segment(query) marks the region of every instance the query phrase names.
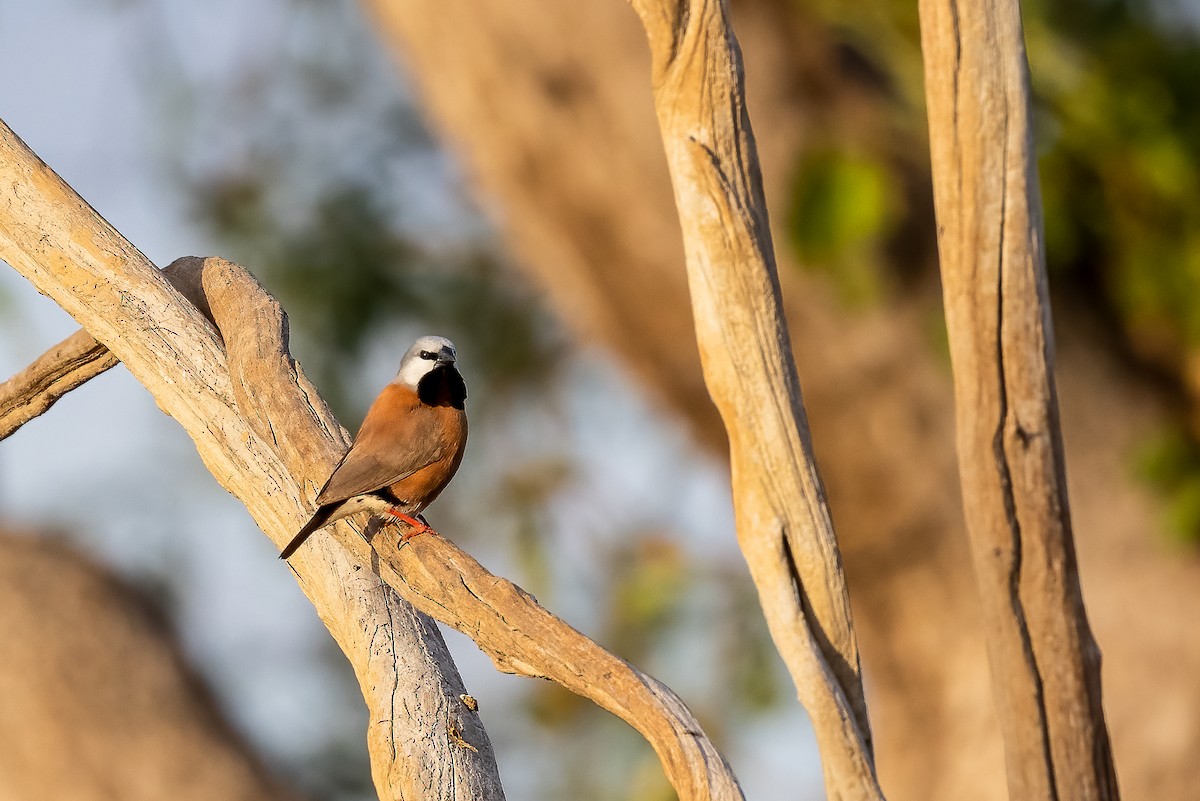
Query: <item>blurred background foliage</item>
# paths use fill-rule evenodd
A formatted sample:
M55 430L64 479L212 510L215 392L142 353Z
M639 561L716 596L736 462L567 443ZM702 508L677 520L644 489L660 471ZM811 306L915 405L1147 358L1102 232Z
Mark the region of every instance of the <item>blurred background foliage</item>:
M1095 315L1112 338L1104 344L1124 357L1131 368L1155 376L1180 408L1179 426L1136 456L1136 474L1166 495L1170 512L1165 526L1179 541L1200 541L1200 30L1195 5L1129 0L1085 0L1071 4L1031 0L1021 3L1033 86L1048 268L1056 304ZM844 115L820 122L831 142L797 152L788 229L802 265L826 272L850 300L880 302L912 285L911 276L933 275L934 226L926 208L901 202L915 182L929 193L917 6L907 0L885 0L863 6L816 0L796 6L815 10L844 50L873 74L886 120L865 133Z
M719 743L737 723L768 712L790 695L740 562L682 547L686 534L623 519L612 531L611 498L587 496L595 520L563 522L554 510L587 494L578 451L566 428L571 346L532 288L505 264L501 249L461 189L462 179L423 128L412 101L351 1L292 0L287 26L271 38L275 46L217 76L192 74L171 51L154 3L146 5L142 82L161 108L159 156L167 183L185 193L194 219L226 246L222 254L250 267L291 313L296 352L348 427L360 420L376 387L365 385L363 366L397 359L402 341L427 330L450 334L464 355L471 394L472 453L462 477L467 503L436 512L455 531L503 546L522 582L551 607L648 671L681 663L688 686L677 686ZM1165 3L1095 0L1067 4L1028 0L1022 4L1035 93L1048 260L1056 303L1084 309L1112 325L1110 346L1135 369L1152 372L1179 405L1179 425L1136 456L1136 473L1171 499L1169 528L1183 541L1200 539L1200 74L1198 20ZM736 0L776 4L821 26L867 89L868 116L830 96L796 150L782 241L806 268L826 274L850 305L882 304L937 281L916 4L910 0L849 4L827 0ZM546 798L671 798L651 757L627 728L550 684L524 683L518 700L523 720L502 724L520 760L546 771L537 788ZM336 728L303 764L288 766L318 797L346 799L370 796L364 747L352 726ZM347 704L358 703L347 671ZM563 526L581 530L564 544ZM331 643L325 659L341 660ZM589 600L577 599L581 579Z

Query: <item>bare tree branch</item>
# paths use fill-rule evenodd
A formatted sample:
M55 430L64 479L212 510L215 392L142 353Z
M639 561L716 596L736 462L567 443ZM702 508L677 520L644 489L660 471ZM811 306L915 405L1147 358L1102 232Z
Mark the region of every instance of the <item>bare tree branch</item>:
M1075 559L1053 368L1054 344L1044 260L1042 223L1030 112L1029 77L1017 0L959 3L954 0L921 0L920 12L943 286L956 392L960 470L967 519L987 627L994 691L1005 742L1010 793L1020 799L1115 801L1118 791L1101 699L1099 654L1086 618Z
M438 536L419 536L402 548L395 526L371 527L372 548L348 525L337 538L418 609L467 634L505 672L550 679L617 715L643 734L658 753L670 781L683 799L741 799L741 792L727 764L700 729L700 725L672 691L605 650L544 609L518 586L491 574L452 543ZM192 260L196 268L191 274L201 285L185 294L204 298L227 345L234 395L246 421L262 437L289 443L287 451L298 468L308 461L300 452L314 438L305 431L315 422L323 430L337 424L287 352L287 321L280 307L242 268L220 259Z
M105 345L98 342L85 329L81 329L54 346L19 373L0 384L0 440L6 439L28 422L45 413L64 395L120 363ZM193 291L189 294L186 283L191 270L180 270L181 260L170 265L162 271L164 276L211 320L211 315L202 296Z
M0 256L66 309L149 389L162 409L175 418L192 437L205 464L220 484L244 501L258 524L280 542L307 510L303 495L275 449L294 458L300 439L263 439L241 419L227 369L225 347L213 326L165 280L149 261L100 217L5 126L0 123ZM458 700L465 690L435 625L400 599L348 553L325 540L296 562L300 584L353 666L369 710L368 737L375 785L383 798L503 799L491 745L476 715ZM317 434L309 433L303 456L311 459L302 475L324 476L349 442L343 429L330 421Z
M840 556L815 462L784 315L755 142L745 105L741 56L724 1L630 0L645 26L651 48L654 98L681 222L696 330L705 379L730 437L733 492L739 541L755 581L770 630L814 723L823 758L827 794L834 799L883 798L875 776L870 731L861 681L859 658Z
M672 690L604 649L544 609L532 597L512 583L489 573L467 554L437 535L415 537L402 549L396 526L385 526L371 540L379 557L374 566L407 601L471 637L502 671L538 678L547 678L592 701L632 725L651 743L680 799L742 799L742 793L727 763L703 732L697 720Z
M0 440L5 439L26 423L46 412L62 396L97 375L115 366L119 360L85 331L80 330L49 350L24 370L0 385Z
M325 476L346 446L345 434L287 352L286 316L245 271L221 259L183 260L176 265L191 277L178 285L210 310L224 342L127 242L90 210L7 129L1 129L0 168L0 254L107 343L154 394L161 406L185 426L215 477L244 503L268 536L281 545L304 518L307 506L293 476ZM400 550L393 527L374 533L381 546L373 552L354 527L344 523L331 528L332 537L316 537L291 560L300 584L316 602L322 588L334 586L353 598L364 584L379 588L374 569L413 605L466 632L505 670L553 679L627 720L646 736L663 761L664 770L682 799L741 799L741 793L730 770L684 705L666 688L610 654L544 610L511 583L495 578L444 538L425 535ZM449 759L492 758L485 734L456 696L439 719L415 721L416 734L451 742ZM388 628L374 619L365 654L350 651L359 641L339 642L357 665L377 656L374 637ZM345 633L347 610L316 604L330 631ZM371 685L369 668L359 673L365 693ZM383 652L385 663L400 658L398 648ZM473 782L490 782L485 764ZM361 621L351 617L355 633L362 633Z

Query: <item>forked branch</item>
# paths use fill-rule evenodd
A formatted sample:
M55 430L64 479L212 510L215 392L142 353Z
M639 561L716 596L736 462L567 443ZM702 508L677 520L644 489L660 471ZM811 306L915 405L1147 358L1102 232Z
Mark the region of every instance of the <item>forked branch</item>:
M265 531L293 526L302 504L301 493L279 457L241 418L231 388L224 345L213 326L132 246L0 122L0 257L30 279L37 288L64 307L150 390L160 407L184 426L213 476L241 500ZM458 700L466 692L437 628L339 547L312 549L300 571L304 591L355 669L369 712L367 736L373 777L381 798L431 797L460 801L504 798L491 746L476 714ZM280 446L294 465L304 457L310 475L325 471L349 441L335 422L304 452Z
M741 799L741 793L730 769L687 708L670 689L610 653L540 606L532 597L510 582L491 574L461 549L440 536L418 536L401 549L398 528L388 525L371 531L372 549L353 526L342 524L333 529L336 540L382 576L412 606L471 637L502 671L554 681L619 716L642 734L659 755L668 778L682 799ZM228 348L230 375L237 403L249 425L263 436L298 447L313 437L310 427L315 421L322 430L335 423L326 406L297 369L287 350L286 318L278 305L242 268L220 259L196 260L201 290Z
M98 341L85 329L80 329L47 351L22 371L0 384L0 440L6 439L27 423L46 412L67 393L120 363L107 347ZM164 277L191 301L198 304L203 301L194 295L188 296L189 270L184 268L187 259L181 259L162 270ZM212 320L205 306L200 309Z
M104 343L154 395L160 406L185 427L215 478L244 503L264 532L281 545L304 519L315 478L325 477L346 445L345 433L287 352L286 316L246 271L220 259L183 260L175 265L188 278L177 282L194 306L168 285L150 263L81 200L6 128L0 125L0 254ZM470 635L504 670L553 679L622 717L645 735L663 761L664 770L682 799L741 799L741 792L730 770L684 705L665 687L604 650L549 613L511 583L491 575L449 541L435 536L418 537L401 551L389 526L376 533L374 550L344 521L310 542L290 561L299 581L355 666L374 715L372 670L407 656L392 642L385 615L361 618L360 597L380 592L379 576L416 607ZM489 743L473 715L454 696L452 704L418 725L417 735L453 744L442 756L474 790L439 790L437 797L500 797ZM422 637L437 633L433 624L387 593L383 612L398 611ZM381 783L377 764L377 785L386 797L411 797L395 784ZM351 629L360 634L346 642L337 634ZM385 687L388 697L405 689L393 683ZM220 334L196 310L209 312ZM423 763L422 770L435 771L436 763ZM341 594L340 606L326 596Z

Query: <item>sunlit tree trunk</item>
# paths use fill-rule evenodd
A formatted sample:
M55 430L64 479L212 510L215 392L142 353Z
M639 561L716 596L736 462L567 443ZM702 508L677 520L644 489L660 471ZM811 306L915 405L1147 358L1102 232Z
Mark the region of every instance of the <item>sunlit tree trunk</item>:
M546 4L519 0L362 0L382 37L404 66L433 125L455 153L528 273L581 339L603 342L664 407L690 424L699 441L723 456L725 437L703 386L698 356L685 342L693 336L679 231L645 75L650 63L636 20L622 2ZM1005 798L1003 752L991 699L981 617L957 487L951 384L936 334L934 293L902 297L885 308L847 311L823 282L803 273L783 250L779 275L817 452L842 546L871 698L877 762L890 799ZM1174 710L1194 708L1200 693L1184 675L1200 668L1200 649L1174 636L1200 608L1182 588L1200 579L1200 571L1156 547L1154 507L1128 478L1128 450L1158 423L1152 393L1103 356L1089 332L1067 329L1075 358L1060 363L1078 523L1091 537L1079 543L1093 620L1105 645L1107 704L1125 785L1159 797L1186 798L1200 771L1187 755L1200 745L1200 732L1172 724L1170 738L1155 735ZM829 36L798 4L763 0L735 1L735 25L746 59L748 103L758 139L772 220L782 221L796 155L816 123L856 136L888 137L882 98L857 82ZM1148 718L1141 676L1147 651L1163 655L1161 697ZM1130 593L1155 598L1155 626L1138 625L1139 611L1117 599Z
M1081 594L1067 489L1054 368L1054 351L1027 65L1018 1L990 0L960 5L954 0L922 0L920 7L934 181L945 304L956 391L960 475L987 630L994 690L1006 748L1009 786L1013 799L1115 801L1119 797L1101 698L1099 653L1089 626Z

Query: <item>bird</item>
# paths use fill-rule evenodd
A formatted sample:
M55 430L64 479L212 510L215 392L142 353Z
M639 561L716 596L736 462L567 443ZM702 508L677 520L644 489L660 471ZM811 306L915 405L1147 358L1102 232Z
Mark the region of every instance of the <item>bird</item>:
M386 513L405 521L412 528L401 538L405 540L432 529L418 516L442 492L457 471L464 454L468 430L465 408L466 385L457 367L457 350L448 338L430 335L421 337L405 352L397 373L372 404L352 444L317 495L315 513L280 553L280 559L287 559L316 531L356 512Z

